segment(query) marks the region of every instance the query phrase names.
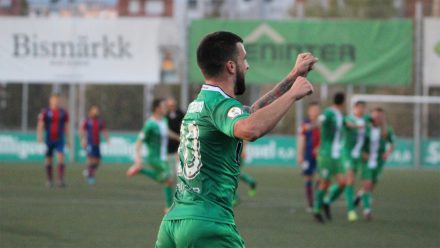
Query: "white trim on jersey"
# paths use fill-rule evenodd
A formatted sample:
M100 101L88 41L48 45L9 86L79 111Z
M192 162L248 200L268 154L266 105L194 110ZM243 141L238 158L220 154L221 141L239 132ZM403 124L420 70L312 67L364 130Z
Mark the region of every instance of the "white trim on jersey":
M205 84L202 86L202 90L211 91L219 92L220 93L226 98L232 98L224 92L220 87L206 84Z

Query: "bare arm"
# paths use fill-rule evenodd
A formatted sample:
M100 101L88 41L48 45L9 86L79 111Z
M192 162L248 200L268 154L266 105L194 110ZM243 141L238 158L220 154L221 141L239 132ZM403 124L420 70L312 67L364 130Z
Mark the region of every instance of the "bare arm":
M170 129L169 128L168 133L169 138L173 139L177 141L180 141L180 139L179 135Z
M65 122L64 131L66 139L66 143L69 148L71 143L70 142L69 127L69 122L67 121Z
M272 103L251 114L248 118L242 119L237 121L234 126L234 136L241 139L252 141L264 135L275 127L275 126L287 112L294 102L313 92L313 87L306 79L299 76L288 92L272 102Z
M37 141L38 143L42 143L43 139L43 132L44 124L43 120L38 120L37 127Z
M391 144L390 144L388 148L384 154L383 155L383 159L386 160L387 160L394 150L395 149L395 145L393 143Z
M303 77L307 76L308 71L310 71L313 65L318 60L314 56L309 53L304 53L298 55L295 67L289 74L270 91L263 96L254 103L248 110L249 113L252 113L270 104L281 96L285 93L290 89L292 85L299 76L303 76Z
M104 136L104 138L107 144L109 144L110 140L109 139L109 135L107 129L103 129L102 131Z
M142 164L142 154L141 156L142 148L142 141L139 139L138 139L135 144L135 162L139 164Z
M305 143L305 139L304 135L300 134L298 135L297 148L297 162L298 164L302 164L304 161L304 153Z
M87 143L86 140L86 133L82 125L79 130L80 142L81 146L85 148Z

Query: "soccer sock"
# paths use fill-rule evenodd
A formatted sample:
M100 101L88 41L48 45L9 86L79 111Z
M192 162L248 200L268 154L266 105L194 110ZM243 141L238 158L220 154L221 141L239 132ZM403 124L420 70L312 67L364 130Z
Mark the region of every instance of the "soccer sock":
M94 177L95 172L98 166L98 164L96 163L92 164L89 164L88 167L88 177Z
M354 202L353 185L347 185L345 189L345 198L348 211L350 211L354 210Z
M318 189L315 191L314 198L314 202L313 207L314 205L314 211L315 213L319 213L321 210L323 202L323 199L325 194L325 190Z
M306 181L305 184L305 188L306 198L308 203L308 207L313 207L313 182L311 181Z
M364 192L362 195L362 201L364 209L371 209L371 192Z
M53 168L52 164L49 164L49 163L45 165L47 180L51 182L52 182L53 178Z
M255 185L255 180L252 178L253 177L247 174L243 173L241 174L240 174L239 178L241 178L239 179L243 181L250 187L254 187Z
M170 208L173 202L173 195L172 191L173 191L171 186L165 186L164 189L165 200L166 208Z
M141 174L151 178L154 180L157 180L158 173L157 175L156 171L143 168L138 172Z
M65 165L63 163L59 163L58 166L58 178L60 182L64 182L64 181Z
M326 204L330 204L340 196L343 190L341 190L338 184L332 184L329 189L329 193L327 197L326 197L324 201Z

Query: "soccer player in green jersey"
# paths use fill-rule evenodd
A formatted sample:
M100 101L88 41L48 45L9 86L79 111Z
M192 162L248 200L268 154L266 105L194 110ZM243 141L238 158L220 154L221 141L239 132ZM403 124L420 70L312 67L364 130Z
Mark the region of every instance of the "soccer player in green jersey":
M343 115L342 111L344 107L345 97L344 93L339 92L334 95L333 105L324 109L319 118L321 125L321 139L318 154L318 165L319 183L318 188L315 192L314 203L314 217L317 222L321 223L325 222L321 214L321 208L323 208L326 216L329 220L331 219L330 206L331 201L335 199L343 192L345 185L344 169L342 163L342 149ZM334 176L338 183L329 188L331 180ZM329 191L324 203L324 198L328 189Z
M253 141L269 132L296 101L313 92L313 87L304 77L317 60L309 53L299 55L294 68L274 89L258 100L247 110L235 97L245 92L245 73L249 68L242 39L233 33L220 31L209 34L203 38L197 49L197 62L206 81L196 99L189 106L181 126L181 137L179 149L180 165L178 169L177 188L173 205L162 221L156 243L156 248L174 248L197 247L222 248L244 247L244 243L235 226L232 204L237 187L240 171L239 163L243 140Z
M365 139L365 130L369 117L365 113L366 104L362 100L354 104L352 114L345 117L344 122L344 136L343 157L346 176L345 197L348 213L348 221L356 221L358 218L355 210L354 201L354 183L357 171L362 167L362 150Z
M368 220L372 220L371 203L371 196L373 189L377 184L385 163L393 151L394 149L394 133L392 128L386 124L385 117L385 113L383 109L378 107L372 111L371 116L372 120L371 124L367 125L365 141L363 147L363 154L364 162L362 166L362 177L363 181L362 190L363 192L361 196L364 209L364 217Z
M171 206L173 197L172 187L174 182L170 167L169 166L167 160L167 153L168 137L178 140L179 139L178 135L169 130L167 120L165 116L167 112L166 102L162 99L154 99L152 106L153 114L146 122L139 135L135 145L135 163L131 166L127 172L127 176L133 176L137 174L142 174L164 185L165 203L165 207L164 212L166 213ZM147 162L151 169L144 168L143 165L141 152L143 141L147 146L148 151Z

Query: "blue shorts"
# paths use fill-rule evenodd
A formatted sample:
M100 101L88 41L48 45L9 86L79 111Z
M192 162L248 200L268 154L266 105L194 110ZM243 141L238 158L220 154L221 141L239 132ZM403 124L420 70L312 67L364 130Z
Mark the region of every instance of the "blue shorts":
M47 149L45 154L47 158L48 157L52 157L55 149L57 153L64 153L64 141L57 141L53 142L51 141L47 141L46 144Z
M94 145L88 144L87 147L87 156L91 157L100 158L101 158L100 147L99 145Z
M301 165L302 167L302 174L305 176L311 176L315 173L316 169L317 160L316 159L313 159L309 160L305 160L303 164Z

